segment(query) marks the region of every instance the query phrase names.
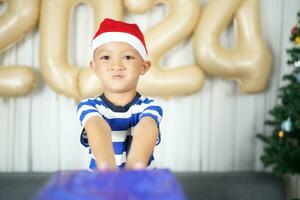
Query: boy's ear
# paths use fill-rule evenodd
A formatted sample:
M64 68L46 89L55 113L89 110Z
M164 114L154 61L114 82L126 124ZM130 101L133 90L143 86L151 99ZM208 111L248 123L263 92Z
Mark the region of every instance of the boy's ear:
M90 66L93 71L95 71L95 63L92 59L90 62Z
M143 66L141 73L141 75L143 75L148 71L151 66L151 62L149 61L144 61Z

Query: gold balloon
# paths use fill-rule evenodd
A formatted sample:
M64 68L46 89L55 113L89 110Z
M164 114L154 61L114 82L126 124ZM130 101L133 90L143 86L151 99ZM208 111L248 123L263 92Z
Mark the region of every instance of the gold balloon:
M161 69L158 63L161 56L176 44L186 38L193 30L197 22L199 15L199 5L197 0L191 0L188 4L183 0L167 0L163 2L169 7L169 12L166 19L153 28L146 34L146 38L151 59L153 65L150 70L141 80L138 89L144 94L159 95L164 96L190 94L200 89L203 83L204 76L201 70L195 65L179 67L175 69L165 70ZM70 64L67 59L68 26L70 11L78 1L76 0L63 1L59 0L44 0L42 4L42 12L40 25L41 51L40 57L42 74L47 83L57 92L79 99L97 95L103 91L102 84L89 68L85 69L80 69ZM87 2L91 5L95 12L95 27L98 27L98 23L105 17L110 17L119 20L123 18L122 1L89 0ZM145 11L151 8L156 1L152 0L146 1L125 1L126 7L131 11L137 12L141 9Z
M3 0L1 1L7 3L7 9L4 14L0 16L0 53L4 51L21 39L37 24L39 15L39 0L29 0L25 1L21 0ZM0 66L0 96L14 96L25 95L31 91L35 84L35 77L33 71L29 68L25 66Z
M35 85L35 76L33 72L30 68L23 66L19 66L15 67L1 67L0 74L0 95L3 96L17 96L24 95L28 93L32 90Z
M212 75L224 77L225 78L234 79L240 82L240 91L249 93L262 91L266 87L270 74L272 63L272 58L270 52L262 38L260 29L258 0L212 0L207 3L194 34L194 46L197 62L204 71ZM220 46L220 36L225 27L229 24L233 17L235 17L236 27L236 47L232 49L225 49Z
M82 98L82 96L91 96L100 92L102 87L100 81L93 74L90 68L82 69L70 64L68 60L68 48L69 18L71 12L75 5L82 2L76 0L42 0L42 9L40 23L40 46L41 44L40 58L41 72L45 80L50 87L57 92L78 99ZM89 4L93 9L94 15L95 28L98 27L100 21L106 17L110 17L116 19L121 19L123 11L121 1L93 0L86 0L84 2ZM87 38L87 42L90 42L91 38Z
M198 0L191 0L187 2L186 0L166 0L162 1L150 0L125 0L125 6L130 12L141 13L149 10L154 7L156 3L163 3L167 8L168 12L166 16L163 20L153 27L145 34L145 38L152 66L148 72L143 76L141 78L138 85L138 90L144 94L151 95L168 97L169 96L190 94L200 90L203 85L204 78L204 74L197 65L191 65L181 66L171 69L163 69L163 67L159 65L159 61L165 53L177 44L187 38L193 31L199 18L200 10L200 6Z

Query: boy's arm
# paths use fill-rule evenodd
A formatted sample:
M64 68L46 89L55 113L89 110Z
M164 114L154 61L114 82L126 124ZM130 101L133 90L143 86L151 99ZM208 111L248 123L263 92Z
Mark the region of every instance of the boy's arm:
M158 129L157 124L154 119L151 118L146 116L141 119L134 129L132 142L130 148L129 154L127 158L126 167L128 169L139 169L146 168L148 164L151 155L152 155L157 139L159 130Z
M114 170L116 169L116 165L112 143L111 134L111 129L109 125L105 120L98 116L95 116L88 119L85 124L85 127L88 137L89 144L92 150L93 155L95 156L97 167L97 169L102 170Z

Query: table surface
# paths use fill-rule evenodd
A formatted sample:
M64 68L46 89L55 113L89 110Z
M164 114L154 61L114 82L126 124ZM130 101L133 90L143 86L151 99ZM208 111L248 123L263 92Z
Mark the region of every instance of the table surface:
M282 179L266 173L252 172L176 172L175 174L188 200L254 200L252 199L259 200L282 200L286 199L286 193ZM17 200L21 199L22 200L31 199L50 179L53 173L35 172L22 173L10 172L8 173L0 173L0 200Z

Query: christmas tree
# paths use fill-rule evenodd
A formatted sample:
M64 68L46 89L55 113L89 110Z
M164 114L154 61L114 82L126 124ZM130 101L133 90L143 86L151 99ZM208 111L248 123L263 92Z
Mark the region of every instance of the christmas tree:
M297 15L298 21L297 25L292 28L290 39L292 43L292 47L287 50L288 58L287 64L293 68L292 72L283 76L283 80L287 83L279 89L279 104L274 107L269 113L272 117L264 122L267 126L271 126L273 130L271 134L258 134L257 137L264 142L265 147L261 159L265 167L271 167L273 173L279 176L287 175L300 174L300 10Z

